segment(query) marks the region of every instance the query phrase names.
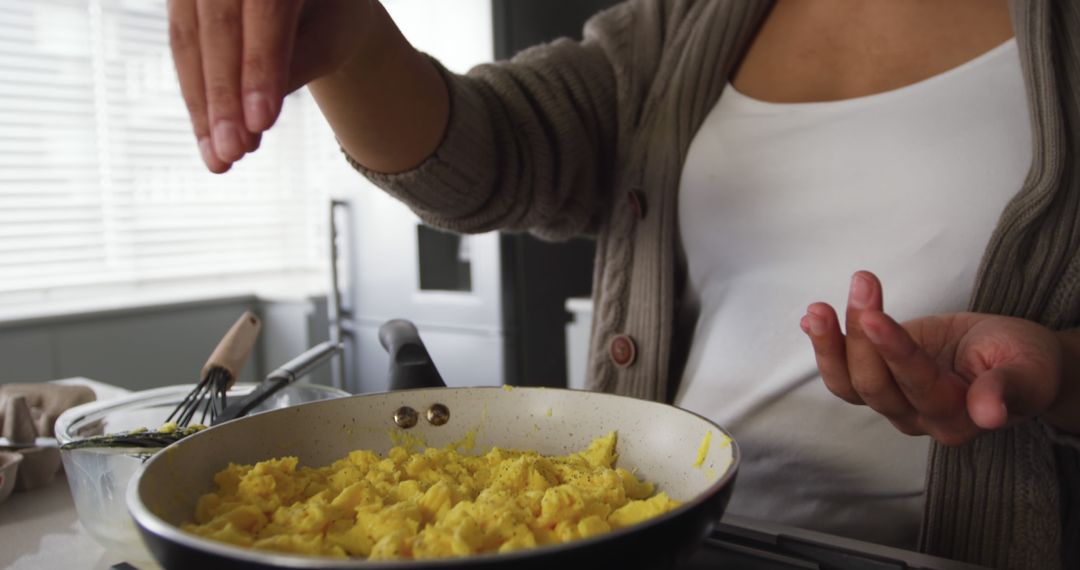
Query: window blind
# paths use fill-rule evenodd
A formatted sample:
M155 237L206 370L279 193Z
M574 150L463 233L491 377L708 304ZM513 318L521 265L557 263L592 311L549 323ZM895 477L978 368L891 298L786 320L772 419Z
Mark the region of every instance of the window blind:
M318 271L325 265L324 223L327 191L321 168L329 163L343 164L332 136L306 91L289 96L278 124L265 135L260 149L220 176L208 173L199 158L169 52L165 0L0 0L0 304L50 299L91 287L143 285L237 275Z

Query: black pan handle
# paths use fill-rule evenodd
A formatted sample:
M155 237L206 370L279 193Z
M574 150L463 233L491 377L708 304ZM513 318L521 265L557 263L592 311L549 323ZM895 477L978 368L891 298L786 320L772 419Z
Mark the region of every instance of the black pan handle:
M391 390L444 387L446 385L431 359L413 322L402 319L395 319L386 322L379 328L378 335L381 344L390 356L390 364L389 377Z

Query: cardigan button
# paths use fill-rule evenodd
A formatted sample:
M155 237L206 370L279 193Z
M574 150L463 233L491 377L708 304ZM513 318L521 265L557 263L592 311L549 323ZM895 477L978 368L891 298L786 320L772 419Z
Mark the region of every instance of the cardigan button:
M609 347L609 355L613 363L617 366L623 368L628 367L633 364L636 358L636 347L632 338L627 335L617 335L612 340Z
M634 189L627 192L627 198L629 205L635 216L639 220L644 219L646 212L646 205L644 193L639 190Z

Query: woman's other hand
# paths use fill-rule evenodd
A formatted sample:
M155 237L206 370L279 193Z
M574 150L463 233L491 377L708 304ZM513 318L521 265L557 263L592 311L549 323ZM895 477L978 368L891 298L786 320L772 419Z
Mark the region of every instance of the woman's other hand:
M331 73L349 61L363 44L358 38L363 36L372 2L367 0L170 0L168 7L170 43L183 95L203 160L212 172L222 173L246 154L257 149L263 132L272 126L280 113L285 95L318 77Z
M1028 320L987 314L958 313L919 318L900 324L884 313L881 283L872 273L860 271L853 276L845 318L847 335L841 332L838 316L832 307L824 303L812 303L799 324L812 341L822 378L830 391L850 403L867 405L886 417L899 431L911 435L930 435L944 445L961 445L985 431L1002 428L1038 416L1066 431L1080 431L1077 386L1062 370L1072 370L1080 345L1074 333L1056 332Z

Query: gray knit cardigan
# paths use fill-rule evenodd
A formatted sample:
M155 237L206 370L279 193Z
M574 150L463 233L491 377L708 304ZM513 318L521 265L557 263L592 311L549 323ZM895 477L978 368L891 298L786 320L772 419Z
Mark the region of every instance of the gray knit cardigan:
M733 67L771 6L762 0L630 0L590 19L582 42L562 40L525 51L510 62L479 66L463 77L442 70L452 99L449 126L437 151L413 171L390 175L371 172L351 161L359 171L410 206L425 222L457 232L527 231L552 240L590 233L597 241L589 383L592 388L656 400L670 400L682 366L686 343L674 321L685 271L680 259L676 213L678 181L691 139L719 97ZM1080 325L1080 147L1080 1L1014 0L1012 10L1033 126L1033 162L1025 183L1005 209L983 255L970 310L1023 317L1056 329ZM1076 440L1057 434L1037 421L988 434L960 448L931 446L921 547L924 551L993 567L1043 570L1078 564L1077 507L1080 497Z

